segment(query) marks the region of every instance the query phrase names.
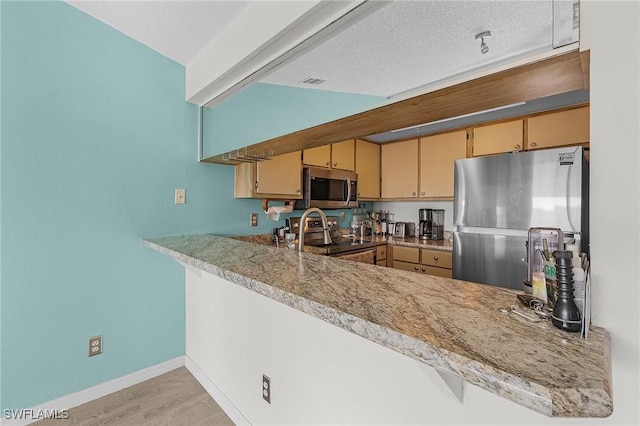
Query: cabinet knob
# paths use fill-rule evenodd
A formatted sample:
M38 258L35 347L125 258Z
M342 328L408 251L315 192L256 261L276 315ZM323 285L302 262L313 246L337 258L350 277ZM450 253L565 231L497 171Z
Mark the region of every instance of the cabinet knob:
M514 149L519 150L521 149L521 145L519 144L518 144L514 146Z
M424 190L422 193L421 191L421 195L424 196L425 194Z
M436 256L434 256L434 260L437 261L438 259L438 257Z
M296 193L300 193L300 189L296 189Z
M416 192L411 193L414 195L412 196L416 196Z
M425 268L421 268L422 273L423 272L426 272Z
M337 166L337 162L334 162L333 165L334 167Z
M326 166L330 166L331 164L330 160L329 162L328 160L326 163Z
M414 270L419 271L419 269L417 266L413 268L416 269Z
M535 142L533 142L531 143L530 144L531 147L536 147L537 145L537 143Z

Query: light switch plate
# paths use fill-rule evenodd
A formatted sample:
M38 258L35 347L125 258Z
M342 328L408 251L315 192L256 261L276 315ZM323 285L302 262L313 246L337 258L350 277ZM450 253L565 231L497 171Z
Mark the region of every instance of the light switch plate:
M185 204L186 200L186 190L184 189L175 189L175 204Z
M258 214L256 213L251 213L250 225L251 227L255 227L258 226Z

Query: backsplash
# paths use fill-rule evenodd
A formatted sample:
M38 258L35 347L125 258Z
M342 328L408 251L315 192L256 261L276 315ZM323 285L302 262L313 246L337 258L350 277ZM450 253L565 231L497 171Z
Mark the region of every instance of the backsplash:
M441 209L445 209L445 221L444 226L445 230L451 231L453 227L453 201L386 201L384 202L373 202L373 209L375 211L384 210L395 213L394 217L396 221L401 221L418 223L419 219L418 214L419 216L418 210L422 208Z

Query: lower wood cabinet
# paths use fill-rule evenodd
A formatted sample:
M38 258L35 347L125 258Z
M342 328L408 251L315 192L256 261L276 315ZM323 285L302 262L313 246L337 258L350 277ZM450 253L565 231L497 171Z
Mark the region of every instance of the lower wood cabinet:
M448 278L452 278L452 253L437 250L425 249L421 249L421 272L430 275L434 275Z
M387 266L387 245L385 244L386 245L381 245L377 246L376 261L376 265L381 266Z
M452 253L443 251L427 249L421 249L412 247L394 246L393 251L393 258L392 262L393 268L448 278L452 278Z

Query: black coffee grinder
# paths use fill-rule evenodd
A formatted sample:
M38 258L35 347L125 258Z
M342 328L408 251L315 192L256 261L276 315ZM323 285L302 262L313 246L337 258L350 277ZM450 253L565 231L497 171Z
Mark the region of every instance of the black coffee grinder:
M425 209L419 209L419 230L418 234L420 239L430 239L432 235L432 209L428 209L424 208Z

